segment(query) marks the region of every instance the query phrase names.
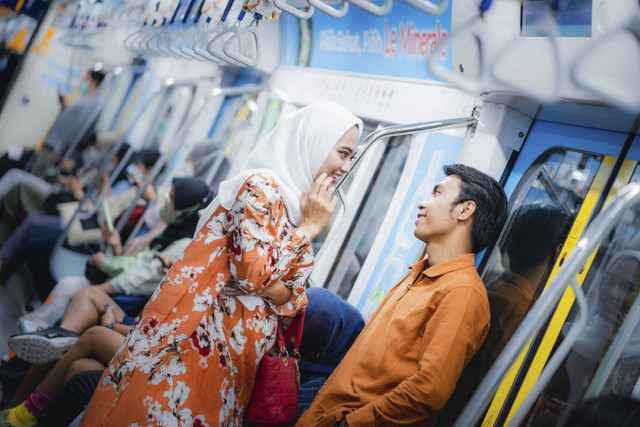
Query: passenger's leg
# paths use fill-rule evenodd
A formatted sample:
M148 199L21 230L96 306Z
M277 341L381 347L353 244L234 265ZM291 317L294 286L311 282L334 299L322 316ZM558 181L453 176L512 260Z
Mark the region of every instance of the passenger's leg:
M48 194L42 192L37 188L28 183L24 182L13 186L5 196L1 199L2 219L0 230L0 242L6 242L10 237L14 229L18 227L21 223L29 214L40 210Z
M16 420L24 424L36 418L50 406L59 395L63 387L64 381L72 364L77 360L85 358L93 358L105 366L113 357L124 340L124 336L108 328L98 326L88 329L71 349L59 360L33 393L29 396L25 402L7 412L3 412L3 416L12 422Z
M43 193L49 194L54 190L54 186L41 178L20 169L10 169L0 180L0 198L4 197L8 193L11 188L20 183L27 182Z
M66 427L83 411L90 401L103 373L104 368L101 364L99 370L85 370L75 374L67 381L61 393L57 399L50 413L42 424L45 427ZM81 359L71 364L70 373L78 364L78 362L89 361L92 363L99 363L92 359ZM83 365L87 367L90 365Z
M7 405L8 409L14 407L25 401L29 395L33 392L38 385L46 376L56 363L54 361L46 364L39 364L33 365L28 371L26 375L22 380L15 393Z
M79 334L83 332L92 326L97 325L105 311L104 303L107 303L109 307L113 307L114 313L119 322L126 316L124 312L104 291L92 286L79 291L72 297L66 310L61 323L61 327L75 332Z
M104 302L112 309L117 321L122 321L125 315L124 311L104 292L94 287L88 287L74 294L66 310L60 327L54 327L30 333L17 334L10 337L8 341L9 346L19 358L31 363L44 363L62 358L69 349L77 343L79 335L92 326L97 325L101 317L105 313Z
M20 224L0 250L0 271L5 272L2 274L9 274L19 268L21 264L25 261L27 254L24 244L28 236L41 236L52 230L60 232L61 225L59 217L36 213L31 214Z
M93 358L105 366L109 363L123 342L125 337L121 334L105 327L99 326L94 326L86 331L72 348L63 356L40 384L41 390L51 398L55 399L61 391L70 367L75 361L86 358Z

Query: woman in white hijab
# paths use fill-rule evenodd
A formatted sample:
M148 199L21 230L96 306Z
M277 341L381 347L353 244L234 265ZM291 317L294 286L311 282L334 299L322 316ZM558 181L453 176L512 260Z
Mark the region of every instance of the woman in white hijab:
M362 122L340 105L330 102L319 102L287 116L264 138L248 157L240 174L220 184L218 196L203 214L194 238L181 259L175 263L142 313L126 341L105 372L80 425L128 425L132 424L233 426L240 425L251 395L257 366L264 353L273 346L278 316L293 316L307 305L303 284L314 262L310 242L326 225L336 204L332 186L347 172L362 129ZM228 283L234 283L235 290L223 290Z

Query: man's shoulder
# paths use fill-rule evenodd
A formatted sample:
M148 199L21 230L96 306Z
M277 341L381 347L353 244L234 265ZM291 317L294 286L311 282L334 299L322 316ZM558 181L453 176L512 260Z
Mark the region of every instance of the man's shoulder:
M464 294L468 294L471 298L481 300L488 309L489 302L486 288L475 267L468 267L459 270L453 271L442 276L441 283L439 287L439 292L443 298L449 294L454 294L457 299Z

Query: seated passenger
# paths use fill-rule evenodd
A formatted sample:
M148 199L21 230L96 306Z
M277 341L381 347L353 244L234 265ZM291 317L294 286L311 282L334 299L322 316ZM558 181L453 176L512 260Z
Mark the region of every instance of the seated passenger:
M434 187L432 196L418 204L419 211L414 232L416 237L426 243L426 258L410 267L412 271L391 290L342 361L325 384L312 404L297 422L299 426L333 426L337 423L344 426L399 425L429 425L435 421L436 414L450 396L461 372L485 339L489 328L489 306L485 288L474 266L474 254L479 252L497 238L507 215L507 198L499 183L485 174L466 165L445 165L446 178Z
M507 260L506 271L497 279L487 285L491 322L489 332L481 348L464 370L453 394L438 416L438 426L452 426L482 380L512 336L542 290L560 253L562 245L572 223L569 216L553 206L532 204L520 208L514 213L507 241L502 249L503 260Z
M63 109L51 128L43 144L37 152L35 161L30 172L37 176L42 176L50 162L59 160L60 156L65 152L78 133L85 129L88 121L97 119L97 114L102 106L99 98L95 96L98 88L106 75L100 71L88 71L78 91L83 95L66 107L66 101L62 99Z
M109 317L105 316L101 326L94 326L84 332L65 355L52 366L35 365L30 369L15 395L4 410L0 414L0 426L20 427L32 426L37 424L37 418L43 414L55 401L67 380L73 375L82 371L104 369L123 342L126 335L131 329L130 325L119 324L114 322L115 316L110 309Z
M45 260L30 270L37 272L47 269L49 255L64 228L59 216L40 213L31 213L27 217L13 233L9 239L0 249L0 276L5 278L14 271L16 271L24 261L33 262L37 259ZM136 185L129 184L127 179L120 179L114 186L106 200L112 212L123 212L133 202L142 180L151 170L160 155L156 150L141 150L137 155L132 166L142 178L135 178ZM44 300L53 286L52 280L49 276L40 276L35 278L38 296ZM141 203L145 203L155 197L153 188L150 184L143 195ZM129 173L133 170L128 167Z
M79 335L92 326L98 324L105 311L105 305L112 307L118 321L125 319L125 311L117 305L110 296L117 294L137 295L148 297L154 292L162 276L158 270L162 262L156 258L157 251L161 251L162 256L171 259L178 259L191 240L198 221L198 210L209 204L211 197L210 190L204 182L196 178L175 179L171 192L171 199L167 208L161 210L161 219L169 224L163 233L151 243L151 249L131 258L128 264L119 256L121 270L112 267L114 271L123 271L101 285L86 287L73 295L65 312L60 327L53 327L31 333L13 335L9 340L9 346L20 358L31 363L45 363L58 358L76 341ZM79 280L75 277L62 280Z
M308 303L305 313L302 338L299 351L300 359L301 384L299 390L299 416L307 409L326 380L338 365L364 327L364 321L359 311L354 307L332 292L324 288L311 288L306 291Z
M97 149L95 135L91 135L91 138L81 144L83 162L76 163L76 160L66 159L61 172L57 177L58 183L54 185L27 172L17 169L10 170L0 181L0 243L4 243L10 238L11 234L30 213L41 211L52 213L57 203L81 200L84 196L85 187L94 183L100 164L100 154ZM122 159L130 145L125 144L112 161L113 168Z

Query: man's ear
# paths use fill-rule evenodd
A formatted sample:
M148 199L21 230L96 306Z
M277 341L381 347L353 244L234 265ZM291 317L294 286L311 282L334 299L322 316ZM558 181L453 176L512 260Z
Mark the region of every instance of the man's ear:
M457 215L457 219L463 221L468 219L472 217L476 210L476 206L475 202L471 200L469 200L459 203L459 211Z

